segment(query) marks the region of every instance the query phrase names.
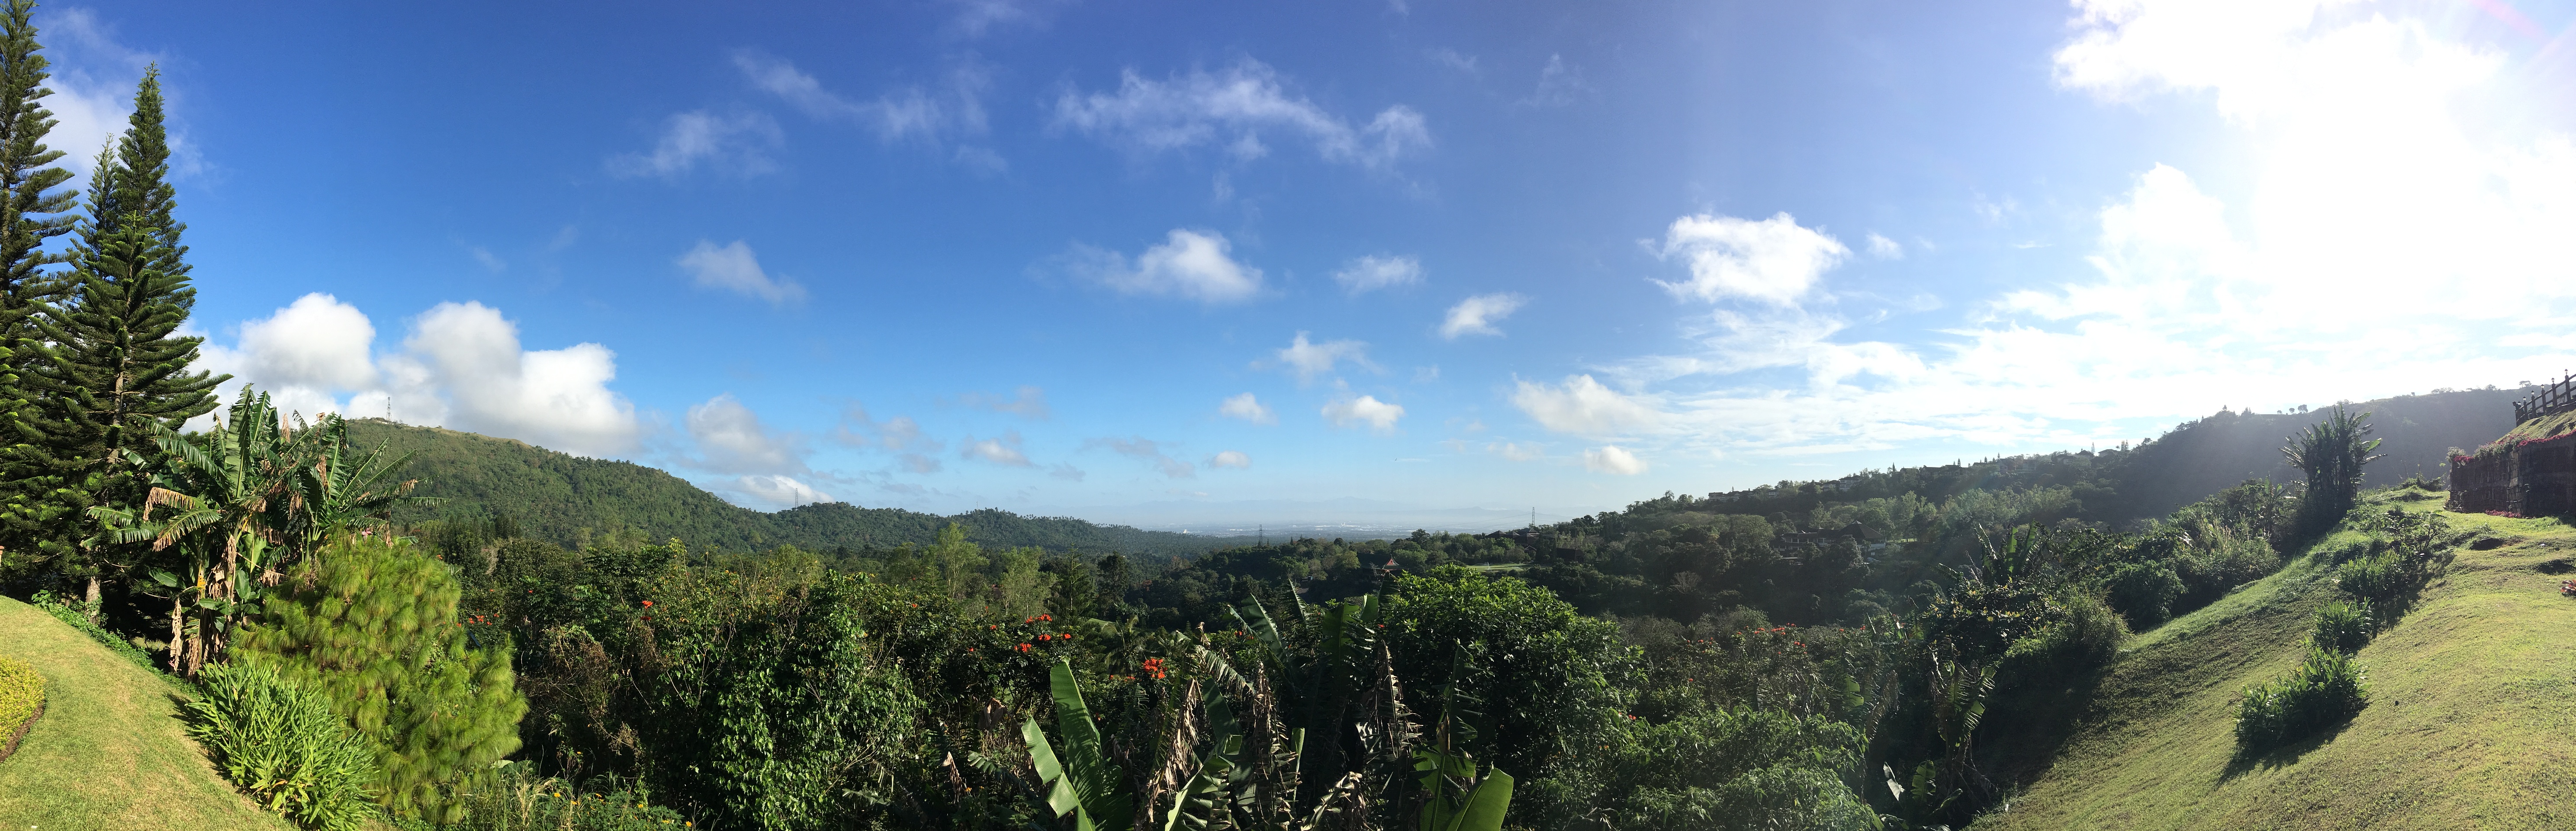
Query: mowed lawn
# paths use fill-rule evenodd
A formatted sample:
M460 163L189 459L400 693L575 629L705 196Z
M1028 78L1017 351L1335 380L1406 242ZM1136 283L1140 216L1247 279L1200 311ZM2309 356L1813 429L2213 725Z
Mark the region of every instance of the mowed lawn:
M2288 671L2300 662L2311 610L2336 598L2331 569L2302 557L2278 574L2241 589L2219 603L2140 636L2105 681L2092 714L2052 767L2002 810L1980 819L1977 829L2162 828L2576 828L2576 608L2576 599L2560 596L2559 583L2576 564L2576 531L2560 521L2449 514L2453 527L2478 532L2492 548L2461 547L2446 573L2425 589L2413 611L2357 654L2366 671L2372 703L2343 728L2252 760L2236 760L2232 721L2242 688ZM2430 500L2398 501L2375 493L2369 509L2439 507ZM2355 538L2347 531L2320 547Z
M0 596L0 653L31 662L48 680L47 709L15 754L0 762L0 829L188 829L192 831L288 831L289 825L257 807L222 780L174 717L178 690L33 607Z

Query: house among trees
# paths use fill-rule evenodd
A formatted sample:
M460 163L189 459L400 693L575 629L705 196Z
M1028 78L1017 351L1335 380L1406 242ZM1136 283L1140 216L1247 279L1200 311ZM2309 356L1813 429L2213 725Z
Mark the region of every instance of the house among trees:
M2452 451L2448 509L2455 511L2497 513L2521 516L2576 514L2576 375L2569 375L2514 404L2517 426L2501 438L2470 452Z

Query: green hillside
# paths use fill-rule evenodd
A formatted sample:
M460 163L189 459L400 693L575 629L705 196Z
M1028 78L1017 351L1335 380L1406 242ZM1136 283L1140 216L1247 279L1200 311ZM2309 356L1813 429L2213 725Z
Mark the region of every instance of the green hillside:
M1027 517L991 508L953 516L835 503L812 504L771 513L739 507L664 471L627 462L576 457L510 440L375 419L351 420L350 438L363 448L385 443L395 451L418 454L406 475L424 480L417 495L444 499L438 507L407 509L400 521L507 514L527 532L564 545L578 545L593 535L623 534L641 540L679 539L692 546L747 550L786 544L817 551L928 543L944 523L962 522L976 543L992 546L1187 556L1250 539L1209 537L1097 524L1074 518Z
M2299 662L2310 611L2334 595L2330 571L2307 557L2217 603L2140 636L2104 679L2061 752L2018 796L1977 823L1977 828L2562 828L2576 826L2576 808L2562 801L2576 786L2576 746L2565 739L2576 726L2576 652L2576 601L2560 596L2559 582L2570 569L2576 533L2565 521L2449 514L2454 527L2478 534L2404 618L2357 654L2368 676L2371 704L2343 728L2249 761L2234 760L2233 718L2240 689L2284 672ZM2429 494L2411 493L2410 508L2434 506ZM2031 748L1994 747L1998 754ZM2319 549L2344 542L2330 536Z
M174 716L177 689L30 605L0 596L0 652L30 662L48 678L48 707L15 754L0 763L0 828L79 829L190 829L194 831L286 831L290 826L256 806L220 778Z

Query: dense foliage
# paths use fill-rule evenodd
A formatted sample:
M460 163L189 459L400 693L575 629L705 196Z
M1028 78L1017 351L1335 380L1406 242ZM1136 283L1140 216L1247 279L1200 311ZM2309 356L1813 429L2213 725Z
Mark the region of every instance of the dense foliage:
M214 765L259 803L312 831L343 831L360 827L376 814L373 791L380 781L376 746L335 712L329 699L266 668L253 665L215 665L199 675L198 697L187 703L189 732L205 748Z
M453 786L519 748L517 726L527 706L516 690L508 652L498 644L480 646L462 627L456 611L461 588L447 565L380 538L352 536L300 562L248 620L229 658L244 665L271 669L293 683L316 690L379 749L383 801L393 813L451 822L463 819L463 809L449 799Z
M980 545L1144 554L1160 558L1195 555L1235 540L1151 531L1060 517L1026 517L993 508L947 517L897 509L864 508L844 503L819 503L768 513L735 506L667 472L627 462L576 457L507 440L372 419L351 419L352 442L414 457L412 473L425 479L420 494L440 501L402 510L396 518L412 526L443 518L467 522L501 516L524 527L527 533L562 546L580 548L593 541L635 544L679 537L698 547L748 551L790 544L811 551L890 549L905 543L930 544L941 527L962 523Z
M13 749L20 733L42 710L46 699L46 680L34 667L22 660L0 655L0 758L5 758L7 749Z
M2316 644L2300 667L2283 677L2245 690L2235 728L2241 753L2251 755L2313 734L2324 727L2348 718L2367 706L2368 695L2365 677L2351 655Z

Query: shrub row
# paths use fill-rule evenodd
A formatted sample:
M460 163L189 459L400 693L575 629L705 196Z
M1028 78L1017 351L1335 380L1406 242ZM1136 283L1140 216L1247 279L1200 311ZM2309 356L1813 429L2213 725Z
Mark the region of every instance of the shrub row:
M0 656L0 759L4 759L14 752L19 740L44 708L46 680L33 666L21 660Z
M2376 627L2369 601L2338 601L2319 608L2315 614L2311 638L2313 644L2347 655L2354 654L2375 635Z

